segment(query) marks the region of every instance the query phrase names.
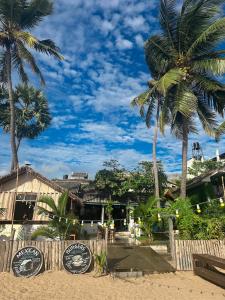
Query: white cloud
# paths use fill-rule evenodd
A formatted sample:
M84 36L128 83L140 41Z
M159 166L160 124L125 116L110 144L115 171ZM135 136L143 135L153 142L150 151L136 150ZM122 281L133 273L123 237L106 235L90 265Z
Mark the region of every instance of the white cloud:
M149 27L146 22L144 17L141 15L134 17L126 17L124 20L125 25L129 27L134 31L146 31L150 28Z
M137 45L142 48L143 48L144 44L144 40L141 34L139 34L135 36L135 40Z
M130 41L126 39L118 38L116 41L116 45L118 49L122 50L131 49L133 48L133 43Z

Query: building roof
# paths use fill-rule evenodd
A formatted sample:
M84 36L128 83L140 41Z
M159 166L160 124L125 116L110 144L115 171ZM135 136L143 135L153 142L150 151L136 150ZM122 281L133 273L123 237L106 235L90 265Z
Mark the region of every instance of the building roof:
M33 175L35 177L52 188L56 191L62 193L67 191L67 189L48 179L28 166L23 166L18 169L18 174L19 176L25 174ZM4 176L0 177L0 185L8 181L17 177L17 172L16 170ZM69 197L79 205L81 205L81 199L73 193L71 192L69 192Z
M215 169L211 170L192 179L188 181L187 186L187 190L197 186L201 183L204 182L211 181L211 178L215 176L221 175L225 173L225 167L221 167L223 168Z

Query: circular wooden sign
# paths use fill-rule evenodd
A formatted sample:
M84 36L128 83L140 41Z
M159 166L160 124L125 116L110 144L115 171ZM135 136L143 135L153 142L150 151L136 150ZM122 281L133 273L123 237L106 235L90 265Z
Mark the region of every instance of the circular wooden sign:
M29 277L37 275L40 271L42 267L43 263L43 255L41 251L35 247L31 246L29 246L23 248L16 252L16 253L13 258L12 263L12 269L15 276L20 277Z
M92 255L90 249L84 244L78 242L72 244L68 247L65 250L63 254L63 265L65 269L69 272L73 274L82 274L86 272L89 268L92 260Z

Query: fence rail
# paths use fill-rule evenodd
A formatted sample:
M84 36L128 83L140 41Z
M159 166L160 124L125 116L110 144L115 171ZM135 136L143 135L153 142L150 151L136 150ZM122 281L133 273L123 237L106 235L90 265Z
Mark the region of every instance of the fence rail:
M208 254L219 257L224 258L225 258L225 240L175 240L175 255L177 270L180 271L184 271L193 270L192 254Z
M62 256L64 251L70 244L75 243L71 240L69 241L12 241L0 241L0 272L11 272L11 252L13 257L16 252L21 248L29 246L34 246L41 250L44 256L44 260L45 270L63 270L62 260ZM75 242L79 242L86 244L90 249L93 255L102 253L100 251L106 251L107 247L105 240L84 240Z

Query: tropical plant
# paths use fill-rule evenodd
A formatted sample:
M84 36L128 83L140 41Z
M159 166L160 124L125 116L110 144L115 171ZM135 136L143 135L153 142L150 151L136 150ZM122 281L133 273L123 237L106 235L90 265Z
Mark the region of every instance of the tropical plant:
M106 252L102 251L101 250L100 254L95 254L95 261L96 269L96 273L100 275L100 276L104 274L105 272L106 274L107 261L107 257Z
M61 60L62 58L58 51L59 51L54 42L48 39L44 40L40 40L31 34L31 31L42 21L44 17L50 15L52 12L53 5L51 1L47 0L0 0L0 17L1 21L0 26L0 45L2 49L1 58L1 82L6 83L8 92L10 111L10 139L12 155L12 161L11 170L16 169L18 165L18 160L16 148L15 133L15 107L13 89L12 74L13 70L17 71L23 82L28 82L28 77L25 68L25 64L29 65L34 73L40 77L41 83L44 83L44 78L34 58L32 51L35 51L47 54L55 57Z
M41 226L36 230L32 233L32 239L36 239L37 237L42 236L53 239L57 239L64 240L68 239L73 232L76 236L78 233L80 228L78 220L73 213L67 212L67 207L69 198L68 196L68 192L65 192L59 197L57 205L51 197L44 196L37 201L41 204L44 204L48 206L48 209L38 205L38 213L39 215L43 214L49 216L50 220L47 226Z
M207 134L215 135L215 129L217 125L215 112L223 115L225 101L224 84L219 81L218 75L223 75L225 70L225 59L224 61L225 50L218 50L220 43L224 37L225 33L225 18L219 18L220 6L225 0L184 0L180 9L177 9L177 0L160 0L160 15L161 33L153 36L149 38L145 45L145 53L147 63L153 78L157 78L160 73L160 78L155 81L150 93L152 94L156 91L164 97L163 106L160 113L159 120L165 116L170 116L171 122L171 130L177 137L182 139L182 166L181 197L185 199L186 193L187 169L187 159L188 139L190 132L197 132L195 125L196 118L198 118Z
M26 138L30 139L34 139L50 125L51 117L49 112L48 103L42 91L31 86L24 85L20 85L16 87L14 92L15 114L15 125L16 147L17 153L18 155L18 150L21 143L22 139ZM5 90L4 96L0 100L0 125L6 133L10 131L10 109L8 99L8 94Z
M156 206L157 206L157 203L158 199L154 197L152 197L145 203L143 202L141 203L135 208L134 213L134 217L140 219L140 221L139 225L141 229L146 236L148 236L149 240L152 240L153 238L153 225L157 223L158 222L158 218L157 218L159 210Z

